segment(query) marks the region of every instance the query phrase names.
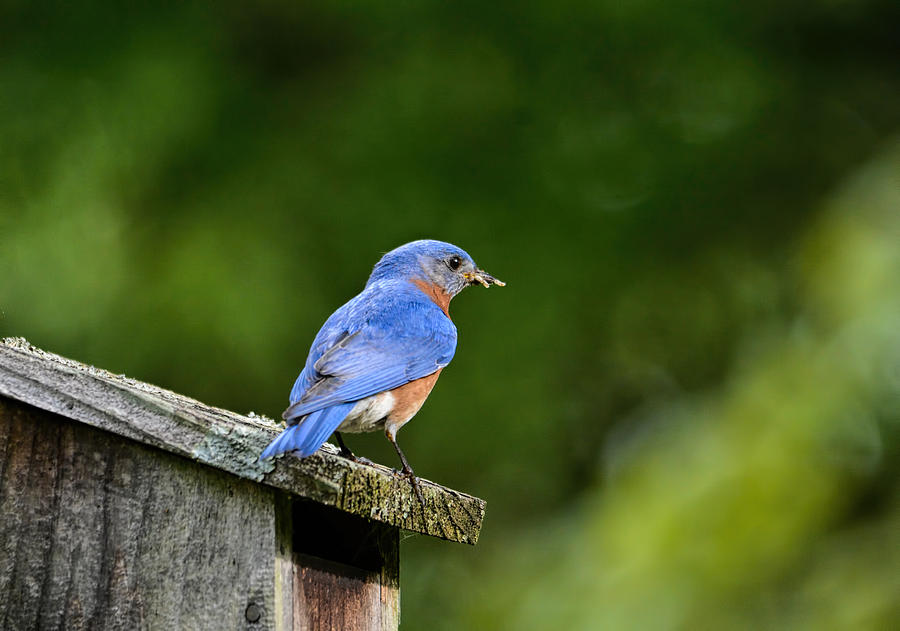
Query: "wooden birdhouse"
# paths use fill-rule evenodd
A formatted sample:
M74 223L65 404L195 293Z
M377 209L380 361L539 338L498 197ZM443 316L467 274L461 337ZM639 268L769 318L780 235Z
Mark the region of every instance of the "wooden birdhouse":
M384 467L359 465L340 456L329 444L304 460L288 456L260 463L258 455L279 430L272 421L215 408L175 393L36 349L20 338L0 341L0 629L162 629L167 630L396 629L399 622L399 532L403 530L475 545L486 507L482 500L423 480L424 509L408 481Z

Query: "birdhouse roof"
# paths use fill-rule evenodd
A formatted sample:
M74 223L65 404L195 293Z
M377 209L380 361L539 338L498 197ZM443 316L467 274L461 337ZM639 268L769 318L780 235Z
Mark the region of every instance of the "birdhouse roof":
M359 516L410 531L457 542L476 544L485 512L485 501L420 478L426 506L420 505L409 482L384 466L358 464L338 455L338 449L327 443L315 454L302 460L289 455L259 462L259 454L279 432L282 426L263 416L252 414L244 415L207 405L184 395L40 350L19 337L0 340L0 396L7 397L85 424L188 458L231 474L286 491L291 494Z

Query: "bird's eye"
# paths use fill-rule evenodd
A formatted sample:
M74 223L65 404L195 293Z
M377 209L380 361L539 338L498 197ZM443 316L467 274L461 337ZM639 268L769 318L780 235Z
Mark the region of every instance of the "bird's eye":
M451 270L455 271L458 270L461 264L461 259L457 256L452 256L447 260L447 264Z

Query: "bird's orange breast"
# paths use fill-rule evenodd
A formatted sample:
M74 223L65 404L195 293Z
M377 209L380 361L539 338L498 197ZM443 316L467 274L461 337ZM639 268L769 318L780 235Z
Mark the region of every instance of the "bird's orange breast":
M425 377L411 381L390 391L394 398L393 410L388 414L388 419L391 423L402 425L414 416L422 406L433 388L442 370L442 367L435 372Z

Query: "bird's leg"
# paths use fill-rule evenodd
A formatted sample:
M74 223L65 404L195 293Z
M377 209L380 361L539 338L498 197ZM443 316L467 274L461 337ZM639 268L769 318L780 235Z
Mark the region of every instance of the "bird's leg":
M355 457L353 453L346 446L343 441L340 433L335 430L334 435L340 448L340 455L346 458L353 460Z
M411 484L424 511L425 509L425 500L418 480L415 475L399 445L396 440L394 433L386 428L385 434L391 442L398 454L403 466L401 474L409 478Z
M353 454L349 448L345 445L339 432L335 431L334 434L340 448L340 455L354 462L367 465L375 465L372 461L364 457L360 457Z

